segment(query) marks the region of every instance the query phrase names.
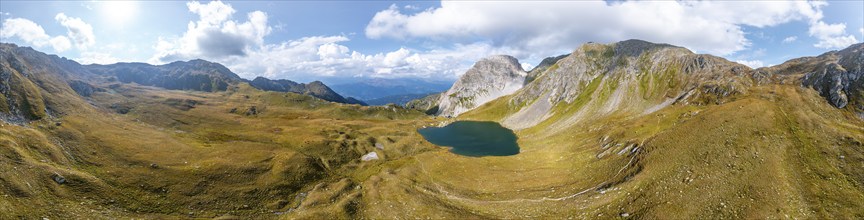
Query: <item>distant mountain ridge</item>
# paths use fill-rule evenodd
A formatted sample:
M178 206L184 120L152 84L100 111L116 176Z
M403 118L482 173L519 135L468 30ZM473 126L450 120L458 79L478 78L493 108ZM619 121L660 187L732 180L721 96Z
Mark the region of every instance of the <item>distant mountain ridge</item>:
M163 65L152 65L144 63L119 63L107 65L81 65L74 61L54 55L49 55L35 50L29 47L20 47L14 44L0 43L0 100L0 117L7 121L20 122L39 119L79 108L69 106L77 102L68 101L80 96L86 97L95 92L106 91L96 85L102 83L134 83L147 86L152 86L175 90L187 90L211 92L227 91L232 85L240 83L254 83L241 78L221 64L198 59L189 61L178 61ZM283 87L275 87L260 86L260 90L298 93L316 97L327 101L351 104L366 104L358 100L343 97L319 81L306 84L300 84L285 80L278 80L273 83ZM269 80L262 78L258 82Z
M278 80L272 80L262 77L256 77L255 79L249 82L251 86L266 91L290 92L309 95L329 101L341 103L367 105L363 102L350 97L346 98L337 93L320 81L314 81L307 84L294 82L294 81L282 79Z
M369 100L365 101L370 105L379 105L394 104L404 106L410 101L428 96L434 93L428 93L424 94L411 94L393 95Z
M418 94L438 93L448 90L453 83L450 81L439 81L416 78L370 78L368 79L360 79L356 82L346 83L332 83L331 88L335 91L340 94L357 98L366 101L389 96L401 95Z
M152 65L144 63L120 63L105 65L88 65L84 67L94 73L102 75L114 75L120 82L127 83L137 83L142 85L162 87L168 89L186 90L207 91L211 92L227 90L228 85L244 81L244 80L221 64L211 62L199 59L186 62L178 61L163 65Z
M204 60L197 59L186 62L178 61L163 65L153 65L142 63L121 63L106 65L90 65L84 66L93 72L102 75L113 75L120 81L126 83L137 83L142 85L155 86L170 89L205 91L213 92L226 90L229 85L247 81L253 87L266 91L290 92L309 95L329 101L350 104L366 104L356 100L343 97L318 80L308 84L298 83L286 79L272 80L262 77L258 77L251 81L243 79L222 65Z

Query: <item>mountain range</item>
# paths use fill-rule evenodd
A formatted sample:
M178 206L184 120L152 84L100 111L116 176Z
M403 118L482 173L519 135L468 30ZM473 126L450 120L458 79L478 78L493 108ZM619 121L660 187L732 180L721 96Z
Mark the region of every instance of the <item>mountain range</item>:
M554 107L564 103L569 107L585 104L580 102L590 101L602 106L602 111L589 115L606 114L616 111L624 111L650 113L672 104L721 104L738 94L746 94L750 87L772 84L795 84L818 91L830 104L841 109L845 108L864 117L864 106L861 102L864 82L862 78L861 63L863 63L861 44L853 45L844 50L828 52L819 56L794 59L776 66L754 69L710 55L694 54L687 49L666 44L655 44L638 40L630 40L608 45L590 43L582 46L571 54L546 58L536 67L527 73L519 68L518 61L511 57L493 57L480 61L470 70L449 90L431 106L440 105L437 115L454 116L483 105L503 96L509 96L508 107L513 110L503 121L515 128L531 127L556 114Z
M419 218L453 219L476 218L648 218L776 218L858 219L864 214L864 43L817 56L792 59L779 65L755 69L711 55L694 53L684 47L634 40L606 44L586 43L567 54L546 58L532 70L524 70L516 58L499 54L479 60L450 87L437 90L381 81L355 91L332 89L320 82L303 83L262 78L246 81L220 64L201 60L155 65L136 63L88 65L12 44L0 44L0 171L0 219L41 218L57 219L100 218L346 219ZM430 143L416 130L446 125L458 121L493 121L513 131L518 144L519 154L507 156L467 157ZM384 88L406 88L393 94L429 94L401 105L364 106L342 93L368 101L385 96Z
M366 78L347 83L335 83L332 87L334 91L366 101L392 96L415 96L433 93L439 93L445 91L452 85L452 81L439 81L415 78ZM404 104L405 102L394 103L397 104Z

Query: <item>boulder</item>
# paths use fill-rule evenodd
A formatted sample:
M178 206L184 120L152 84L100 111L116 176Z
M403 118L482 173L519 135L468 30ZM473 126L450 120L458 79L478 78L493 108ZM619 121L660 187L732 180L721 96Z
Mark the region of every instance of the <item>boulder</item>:
M57 183L58 184L65 184L66 182L66 178L61 175L57 173L53 173L51 177L53 181Z
M367 161L376 160L380 159L377 153L373 151L374 152L370 152L362 156L361 159L363 161Z

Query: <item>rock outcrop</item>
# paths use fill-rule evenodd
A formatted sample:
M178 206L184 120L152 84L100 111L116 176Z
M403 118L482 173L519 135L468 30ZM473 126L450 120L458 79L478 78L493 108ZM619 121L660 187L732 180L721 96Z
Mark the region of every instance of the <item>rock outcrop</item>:
M523 87L527 74L522 68L517 59L513 57L504 55L497 55L482 59L474 64L450 89L442 94L439 100L439 108L437 114L450 117L458 115L502 96L509 95Z
M86 82L79 80L70 80L69 85L75 92L84 97L89 97L95 92L105 91L103 90L105 89L98 88Z
M817 68L813 71L805 73L801 80L802 86L809 87L819 91L820 95L824 97L834 106L838 108L846 108L847 106L860 114L864 117L864 70L861 69L864 64L864 43L860 43L839 51L833 51L816 57L823 61L816 64Z
M430 115L434 114L438 112L439 105L439 101L442 93L435 93L437 94L432 94L422 98L409 101L409 102L405 103L405 108L410 109L418 110Z
M564 54L554 57L548 57L543 59L538 65L528 72L525 82L525 84L528 84L539 76L539 74L544 73L547 69L551 67L561 59L562 59L568 56L570 54Z

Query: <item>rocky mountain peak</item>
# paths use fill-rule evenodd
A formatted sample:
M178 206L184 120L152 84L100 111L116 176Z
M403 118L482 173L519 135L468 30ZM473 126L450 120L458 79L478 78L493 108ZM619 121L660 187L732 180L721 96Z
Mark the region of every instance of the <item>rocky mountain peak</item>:
M470 69L464 74L460 78L453 86L440 97L438 115L451 116L455 116L502 96L511 94L521 88L524 84L527 74L522 68L517 59L511 56L501 55L495 55L480 60Z
M652 50L662 48L674 48L686 50L687 52L691 52L683 48L667 44L663 44L653 43L641 40L632 39L630 40L622 41L614 44L614 50L616 55L623 56L628 56L635 57Z
M211 75L231 80L242 80L239 76L226 67L221 64L200 59L193 59L195 60L183 61L177 61L164 65L164 67L172 69L175 71L182 71L189 72L194 74Z
M513 71L514 73L525 72L516 58L508 55L494 55L482 59L474 65L504 65L508 67L519 71Z

